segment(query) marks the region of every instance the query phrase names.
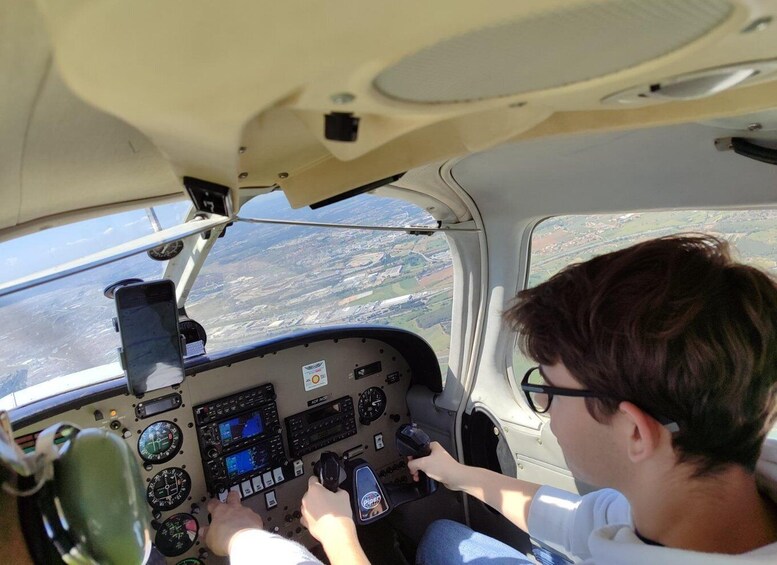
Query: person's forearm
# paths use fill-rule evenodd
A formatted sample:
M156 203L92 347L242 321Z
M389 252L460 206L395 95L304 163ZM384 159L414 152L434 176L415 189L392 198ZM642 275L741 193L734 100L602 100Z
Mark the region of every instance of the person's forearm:
M229 544L229 551L230 565L256 565L258 555L262 555L262 562L271 563L279 565L310 565L321 564L320 560L316 558L302 545L275 534L259 529L248 528L240 531L233 536Z
M326 540L322 542L325 551L332 565L370 565L368 560L359 543L355 527L340 530L339 532L327 536Z
M540 486L536 484L510 477L482 468L459 465L454 473L450 486L466 493L484 502L498 511L513 523L524 531L528 531L527 526L528 514L533 498Z

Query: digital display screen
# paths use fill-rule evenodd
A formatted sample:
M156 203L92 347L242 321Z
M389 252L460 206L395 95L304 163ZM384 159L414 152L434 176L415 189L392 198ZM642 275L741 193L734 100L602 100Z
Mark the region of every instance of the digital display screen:
M146 417L152 416L159 413L175 408L176 404L173 397L169 397L161 399L155 401L146 403L145 406L145 413Z
M250 448L225 457L225 462L228 476L230 479L243 474L253 472L266 466L269 461L269 451L264 447L258 446L254 446Z
M218 427L222 445L226 447L231 443L238 440L245 439L261 434L264 429L261 414L257 411L241 415L218 424Z
M309 411L306 415L308 423L313 424L332 416L340 414L341 410L340 403L336 402L323 407Z
M139 394L177 384L183 381L184 374L180 336L178 328L178 318L174 287L169 280L135 286L131 285L119 288L115 295L119 325L126 366L126 370L131 392Z
M309 438L310 443L315 443L325 438L335 436L341 434L345 429L345 424L346 423L342 422L337 425L328 429L311 434Z

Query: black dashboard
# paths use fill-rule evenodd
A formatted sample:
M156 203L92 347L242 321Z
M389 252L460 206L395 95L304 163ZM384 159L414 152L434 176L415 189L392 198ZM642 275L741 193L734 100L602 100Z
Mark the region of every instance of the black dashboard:
M368 462L385 483L408 481L406 466L394 447L394 436L399 426L410 421L406 398L410 385L423 385L435 392L441 392L440 369L433 351L420 337L405 331L373 326L336 328L299 334L187 362L184 383L138 397L130 396L119 379L17 409L12 414L18 444L30 448L37 432L54 422L69 421L81 427L102 427L122 436L136 453L146 487L147 501L154 515L155 545L171 564L226 563L226 559L210 555L197 534L200 523L207 520L206 504L210 496L224 500L230 491L238 492L244 504L261 514L267 529L314 549L317 543L300 524L299 506L313 468L322 451L331 450L347 460L359 457Z

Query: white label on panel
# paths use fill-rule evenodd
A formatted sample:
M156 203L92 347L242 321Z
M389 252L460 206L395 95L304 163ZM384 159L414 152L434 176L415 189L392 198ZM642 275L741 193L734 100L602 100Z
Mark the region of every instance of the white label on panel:
M313 390L327 385L328 383L325 361L323 360L318 362L303 366L302 370L304 382L305 391Z

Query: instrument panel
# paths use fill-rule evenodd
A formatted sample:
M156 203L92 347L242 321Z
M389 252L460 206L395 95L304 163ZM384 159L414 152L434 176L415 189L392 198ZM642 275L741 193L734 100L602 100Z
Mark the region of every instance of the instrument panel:
M114 395L38 421L17 430L17 437L45 428L50 423L66 420L82 427L105 427L121 435L137 455L154 520L155 545L166 557L168 563L227 563L227 559L211 555L196 534L202 520L207 521L206 503L211 496L224 500L230 491L238 491L243 503L261 515L266 528L315 550L318 542L301 526L299 508L312 470L322 451L331 450L346 458L360 457L368 461L385 482L408 480L402 459L395 450L393 437L400 425L409 421L406 395L415 371L426 370L433 359L437 380L440 371L427 344L415 336L409 340L423 355L380 339L352 337L326 339L314 336L295 345L222 359L189 368L184 383L137 398L121 390ZM422 357L428 365L418 364Z

